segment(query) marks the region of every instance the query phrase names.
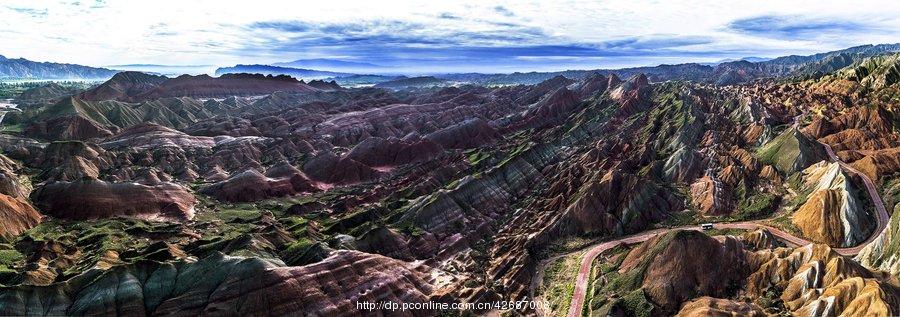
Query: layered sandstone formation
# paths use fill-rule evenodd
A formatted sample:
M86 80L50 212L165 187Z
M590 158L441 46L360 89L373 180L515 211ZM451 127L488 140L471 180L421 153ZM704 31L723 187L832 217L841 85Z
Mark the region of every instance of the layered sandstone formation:
M690 231L674 231L647 241L629 252L619 267L618 273L637 279L647 298L664 312L676 312L682 303L696 296L724 297L735 294L737 289L732 286L741 282L750 273L746 255L739 242L729 237L722 243L701 233Z
M45 85L25 90L14 99L14 103L22 108L37 107L48 104L52 104L66 97L77 93L77 89L67 88L62 86L55 82L52 82Z
M699 179L691 186L690 190L693 202L702 215L722 215L731 213L733 208L730 198L732 194L724 184L714 177L708 176Z
M827 159L825 151L821 144L810 138L795 128L792 128L787 130L779 136L763 145L758 151L757 154L764 163L772 165L779 171L786 174L792 174L805 168L817 162Z
M95 101L111 100L132 101L135 97L151 90L165 82L168 78L164 76L155 75L131 71L126 71L115 74L111 79L92 89L79 94L80 99Z
M412 134L402 139L373 137L364 140L352 148L347 154L347 158L367 165L373 167L389 167L411 163L426 161L440 155L444 150L442 146L432 140L419 137L416 135Z
M329 183L348 184L375 179L381 174L378 171L371 167L365 165L349 157L340 157L331 152L325 152L313 158L304 164L303 171L313 179L320 182Z
M773 301L783 302L784 313L808 316L890 316L900 311L900 290L896 278L881 272L871 271L850 259L839 255L826 245L814 244L794 249L786 248L763 248L753 251L742 248L742 244L728 236L719 241L701 233L676 230L650 239L628 252L616 271L607 274L598 280L598 296L609 296L610 292L627 294L639 289L643 297L651 303L651 307L620 305L616 298L606 300L605 307L612 307L611 313L627 313L632 309L639 308L657 314L677 314L683 316L712 316L747 315L761 316L779 312L770 305Z
M863 202L858 196L862 193L852 180L849 174L843 171L838 163L828 163L824 161L813 165L803 171L803 192L808 194L808 198L795 212L792 217L792 221L803 233L805 237L817 242L839 247L848 247L855 246L864 241L871 235L876 225L874 215L870 214Z
M18 174L22 167L20 164L12 160L4 155L0 154L0 194L4 194L13 197L24 198L28 196L31 190L30 182L27 179L27 177L23 177Z
M106 218L123 216L149 219L172 220L181 221L191 219L194 215L195 198L189 191L182 186L171 183L161 183L150 185L134 183L110 183L99 180L84 180L72 182L64 181L53 182L39 187L32 193L31 198L37 208L49 215L65 219L78 220Z
M892 216L888 227L878 235L876 239L862 249L855 259L868 268L889 272L894 275L900 274L900 258L897 254L900 250L900 239L896 238L900 235L900 218ZM900 205L895 202L893 214L897 214L900 209ZM897 190L896 188L891 190Z
M900 146L876 151L873 153L853 162L852 166L856 169L864 174L874 181L880 180L884 175L891 175L900 171Z
M25 178L21 177L17 174L21 168L20 164L3 155L0 155L0 224L0 237L11 239L40 223L42 216L27 200L31 190L30 182Z
M318 191L312 182L299 170L288 164L283 164L271 168L264 174L252 169L239 173L224 180L210 185L200 189L200 193L211 196L223 201L234 202L248 202L261 200L269 198L285 196Z
M718 316L766 316L765 312L757 305L750 303L705 296L685 303L676 316L683 317Z
M54 315L104 315L108 314L147 315L213 315L230 314L253 315L287 315L299 313L321 316L342 316L357 314L393 314L388 307L368 311L359 309L356 302L425 302L433 288L420 269L400 261L381 256L351 251L342 251L316 264L297 267L280 266L259 259L235 257L218 254L193 262L158 263L146 262L100 270L92 270L67 282L47 286L4 290L0 296L0 313L7 315L49 314ZM402 312L409 316L425 316L433 313L427 310ZM29 298L43 298L49 301L35 305Z
M0 223L3 223L0 227L0 237L8 238L12 238L17 236L23 232L37 225L41 221L42 217L40 213L24 199L10 196L4 194L0 194Z
M745 249L755 251L769 249L773 249L784 246L782 242L778 240L778 238L769 231L764 229L758 229L747 232L739 238L744 244Z
M761 81L746 85L720 87L688 82L650 82L667 76L659 74L642 75L629 71L627 82L605 72L575 78L558 76L531 85L435 87L397 91L375 88L339 89L330 83L241 75L218 78L191 76L173 79L127 73L86 93L33 110L21 135L0 134L0 149L16 162L0 166L0 191L7 196L34 204L51 219L31 230L33 213L11 212L16 244L0 244L8 271L0 270L0 311L10 314L175 313L177 308L192 314L286 314L297 311L316 315L381 314L355 311L355 300L371 300L479 302L528 297L535 268L557 241L583 235L606 239L643 232L697 211L709 219L767 219L788 204L799 203L794 219L805 235L836 246L857 243L872 234L865 199L848 173L826 163L806 168L826 158L822 142L881 186L895 184L896 107L891 104L895 84L861 83L844 77L803 82ZM693 232L675 232L614 258L623 262L596 291L615 291L615 303L595 301L598 306L620 309L638 304L657 314L753 314L757 313L896 314L890 278L832 257L822 250L785 249L769 231L757 230L738 237L709 237ZM890 232L864 252L868 268L895 268ZM755 71L734 64L718 79L736 83L755 77Z
M898 313L900 305L900 288L896 285L896 280L877 272L871 272L850 259L839 256L830 248L824 245L814 244L792 250L780 249L773 252L762 252L755 255L759 265L748 279L747 289L750 294L760 296L772 287L783 290L780 297L788 311L802 315L865 315L890 316Z

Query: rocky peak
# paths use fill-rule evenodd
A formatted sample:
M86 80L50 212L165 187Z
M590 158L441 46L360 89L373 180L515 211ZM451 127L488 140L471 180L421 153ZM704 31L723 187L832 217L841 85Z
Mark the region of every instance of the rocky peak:
M731 188L725 183L713 176L708 175L701 178L691 185L690 191L693 202L699 210L701 214L708 216L715 215L723 215L731 213L734 207L731 205L732 192Z
M155 75L134 71L127 71L117 73L110 79L96 87L78 95L79 99L95 101L110 100L129 101L137 101L139 95L147 92L157 87L169 79L165 76Z
M768 142L759 148L756 153L761 162L774 166L779 171L786 174L791 174L801 170L814 163L827 159L824 147L817 141L807 136L799 130L792 127L784 132L773 140Z
M614 73L610 73L608 79L607 87L611 88L616 87L622 83L622 80Z
M645 87L649 85L649 80L647 76L643 73L639 73L641 74L636 75L629 79L629 82L631 82L633 86L638 87L636 88L641 88Z
M124 71L116 74L110 79L106 82L117 83L154 83L158 84L168 79L167 77L159 75L150 74L142 72L136 71Z
M330 81L330 82L322 80L313 80L306 84L314 88L325 90L336 90L343 89L334 80Z
M849 247L856 246L870 236L875 227L875 219L867 212L862 200L856 196L861 192L851 179L850 175L836 162L830 163L824 161L813 165L803 171L803 192L808 193L808 198L793 215L792 222L811 240L837 247Z
M632 286L642 287L650 300L670 314L675 312L682 302L697 296L704 296L724 297L735 293L739 290L734 287L749 275L750 271L746 255L741 243L730 237L726 238L723 243L700 232L692 231L676 230L657 236L643 243L628 253L621 265L618 272L634 280Z

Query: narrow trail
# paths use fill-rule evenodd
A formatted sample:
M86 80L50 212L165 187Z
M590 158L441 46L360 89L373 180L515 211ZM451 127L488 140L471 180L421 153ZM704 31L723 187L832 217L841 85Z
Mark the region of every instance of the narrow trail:
M656 229L598 244L591 248L585 255L582 260L576 280L575 288L567 316L572 317L581 316L593 260L601 253L622 244L628 245L643 242L657 235L674 230L700 230L697 225L671 228ZM846 256L852 256L858 254L860 250L877 238L887 227L891 217L887 212L873 182L865 175L839 159L828 144L823 144L828 155L832 161L837 162L847 171L860 177L872 202L875 207L877 223L877 228L869 238L858 246L847 248L832 248L839 254ZM762 223L763 220L728 223L715 223L715 228L724 229L738 229L753 230L759 228L764 228L780 239L795 246L802 246L812 243L804 239ZM794 127L798 126L795 120Z

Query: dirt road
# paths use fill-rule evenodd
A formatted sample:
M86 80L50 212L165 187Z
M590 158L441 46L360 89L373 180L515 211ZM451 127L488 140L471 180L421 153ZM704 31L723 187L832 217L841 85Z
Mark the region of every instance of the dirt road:
M581 315L593 260L601 253L621 244L630 245L648 240L654 236L673 230L700 230L697 225L674 228L658 229L644 232L607 242L601 243L591 248L585 255L582 260L576 280L575 289L567 316L576 317ZM865 174L861 173L839 159L828 144L824 145L828 155L832 161L838 162L845 170L857 175L862 179L867 193L875 207L877 223L877 228L869 239L857 246L848 248L833 248L837 253L847 256L856 255L864 247L879 236L881 232L885 230L890 220L890 216L887 212L874 184ZM714 228L723 229L738 229L753 230L757 228L764 228L780 239L795 246L804 246L811 242L776 228L762 224L761 221L753 221L730 223L716 223Z

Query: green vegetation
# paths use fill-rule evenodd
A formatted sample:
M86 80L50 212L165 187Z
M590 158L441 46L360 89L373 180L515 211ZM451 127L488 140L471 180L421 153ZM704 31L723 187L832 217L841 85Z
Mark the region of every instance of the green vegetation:
M806 201L811 191L803 187L802 182L802 172L797 172L788 177L785 182L792 193L784 203L781 203L781 196L766 197L771 194L764 194L764 197L751 198L747 200L756 202L741 203L749 208L755 208L752 206L759 206L765 204L769 204L774 209L776 205L781 205L780 209L776 211L774 217L767 221L770 225L784 230L795 235L800 235L800 230L795 226L791 220L792 212Z
M787 309L785 309L783 301L780 297L780 292L773 287L766 290L764 294L757 300L757 304L765 309L767 313L778 316L784 316L789 315Z
M0 128L0 133L11 133L15 134L20 133L22 132L24 128L24 124L18 123L20 124L3 124Z
M15 263L23 259L24 257L23 255L9 245L8 244L0 245L0 273L9 272L14 272L10 267Z
M812 192L812 190L804 187L802 181L802 173L798 172L788 177L787 182L788 186L794 194L790 198L785 205L785 208L789 210L794 210L801 206L802 204L806 202L809 196Z
M886 55L876 56L864 59L835 73L836 77L848 79L860 82L864 86L875 89L884 88L900 81L900 54L890 54Z
M26 90L43 86L48 84L52 81L45 81L16 80L14 81L0 81L0 99L13 99L17 97ZM60 86L68 88L87 89L95 85L95 83L82 81L56 81Z
M470 149L465 152L467 156L468 161L470 165L475 166L480 165L478 164L490 157L490 154L486 151L482 149Z
M692 112L693 108L682 99L676 87L658 88L658 93L654 98L654 102L658 105L647 113L647 120L643 127L642 133L640 139L647 142L653 142L655 149L661 151L672 150L674 149L666 149L663 145L670 144L672 138L690 137L692 135L690 131L682 131L694 122L696 118ZM669 84L665 86L670 86L675 84ZM667 153L663 153L659 155L664 155Z
M885 199L886 208L887 206L889 209L891 204L900 204L900 173L896 173L893 175L887 175L882 177L883 185L879 187L884 189L882 195Z
M279 219L281 223L284 227L291 235L295 237L304 236L311 234L309 230L309 220L305 218L296 216L290 216Z
M506 164L516 158L520 155L524 153L532 147L535 144L531 142L522 142L517 144L517 145L512 151L505 155L505 159L500 162L496 167L500 167Z
M607 251L596 259L592 271L592 281L588 289L587 302L591 309L582 311L586 314L591 311L590 316L606 316L613 312L624 312L630 316L645 316L654 309L653 305L643 297L643 290L638 286L633 289L609 287L611 283L621 283L622 275L617 271L631 249L627 246L619 245Z
M577 252L564 256L562 256L550 262L545 268L542 284L538 292L544 299L549 302L552 312L551 316L565 316L568 310L574 290L575 281L580 267L581 259L585 252Z
M128 261L135 261L150 255L134 251L146 249L155 240L177 239L177 235L181 232L180 225L176 224L148 221L130 218L115 218L100 220L74 221L68 222L56 220L46 221L22 234L18 239L51 242L59 245L59 249L71 256L75 257L73 265L64 268L63 275L68 276L76 275L91 267L100 260L106 258L106 251L114 251L120 255L120 259ZM69 254L67 250L80 250L80 253ZM25 252L29 250L16 250L16 252Z
M778 215L767 222L771 225L775 227L783 230L793 235L798 236L802 236L801 231L793 223L791 219L791 212L783 212Z
M746 231L747 230L740 229L726 228L722 229L716 228L714 226L714 228L710 230L704 231L705 234L709 236L726 236L724 235L738 236L743 235Z
M756 153L761 162L771 165L781 172L788 172L792 170L794 163L794 159L800 154L799 143L792 130L787 130L772 140L760 147Z
M253 222L261 216L261 211L253 206L253 204L224 204L221 209L212 210L198 213L195 218L196 222L206 227L216 228L220 230L202 232L201 235L204 239L233 239L252 230L255 225Z
M256 256L264 258L280 257L285 263L305 263L319 259L322 254L321 240L323 236L318 233L316 220L300 216L284 215L284 211L291 203L308 198L302 197L266 200L254 203L225 204L198 194L197 214L193 220L184 224L149 221L131 218L117 218L98 220L77 221L47 220L18 236L17 241L27 240L55 242L54 250L64 250L66 256L72 258L72 264L63 266L63 276L74 276L93 266L100 260L109 260L108 250L118 254L118 260L128 263L146 259L161 261L172 258L161 241L177 247L172 255L183 252L196 257L203 257L215 251L233 255ZM9 245L0 245L0 273L5 272L30 249L17 250ZM281 230L297 241L283 239L284 235L275 230ZM185 238L195 235L199 237L185 244ZM24 246L35 245L25 242Z
M657 242L649 250L645 251L645 255L636 267L624 273L613 272L607 276L608 281L601 291L604 293L615 293L620 294L637 289L640 287L647 269L654 259L664 250L666 246L680 234L697 234L690 231L672 231L659 237Z
M592 295L591 306L594 311L602 315L606 312L619 311L624 311L627 316L651 316L655 308L646 298L641 287L646 271L658 255L676 238L680 235L703 234L692 231L672 231L655 239L660 239L650 248L646 250L636 266L625 272L619 272L621 264L625 257L624 253L625 248L619 248L616 252L623 252L612 263L595 265L597 276L591 284Z
M303 265L317 261L322 259L323 255L323 249L320 243L307 239L301 239L287 246L285 250L281 252L281 257L287 265Z
M677 227L689 225L693 225L698 224L704 221L697 213L696 211L691 209L680 211L672 213L669 217L662 222L662 225L668 227Z
M759 188L750 188L743 182L735 188L735 198L738 203L737 208L739 212L732 220L745 220L762 218L773 213L780 202L780 196L770 192L766 192Z
M809 139L802 133L795 129L791 128L786 130L778 136L757 149L756 155L762 163L772 165L775 169L784 174L791 174L798 171L799 167L809 165L827 157L823 147L819 143Z
M401 232L409 236L414 236L414 237L422 235L425 231L418 226L412 223L408 223L401 227L400 230ZM458 224L456 221L454 224Z
M576 236L573 236L554 241L547 249L550 252L554 254L560 254L572 252L589 246L597 242L597 240L592 238Z
M620 301L625 311L629 312L629 315L637 317L649 317L653 315L653 311L655 307L646 297L642 289L638 289L629 293L624 297Z

